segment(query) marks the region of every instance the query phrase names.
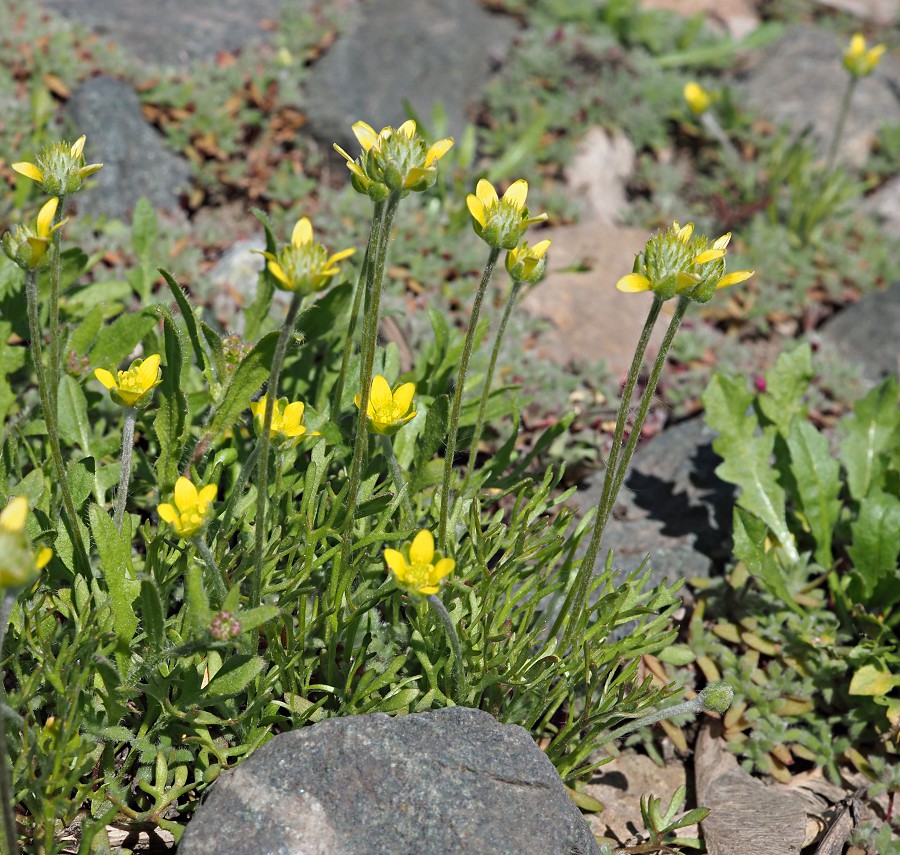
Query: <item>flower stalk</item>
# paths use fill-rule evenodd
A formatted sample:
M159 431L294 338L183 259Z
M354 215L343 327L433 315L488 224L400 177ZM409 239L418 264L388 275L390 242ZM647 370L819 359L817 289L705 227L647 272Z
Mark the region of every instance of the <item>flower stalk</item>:
M414 511L405 480L400 466L393 448L393 444L391 436L382 433L381 438L383 451L389 467L396 490L401 497L404 512L408 519L412 520L414 516Z
M3 838L5 843L4 850L7 855L18 855L19 851L17 840L15 820L12 804L12 790L9 753L6 736L7 710L5 683L0 678L0 815L3 821ZM11 613L21 588L5 588L0 605L0 661L2 661L2 652Z
M441 600L436 594L427 595L427 600L439 620L450 643L453 656L452 660L451 673L454 693L458 701L461 697L463 690L462 650L459 638L451 616Z
M450 499L450 491L459 422L466 377L475 339L482 301L499 257L500 247L491 247L488 259L482 274L481 280L474 300L459 366L450 416L443 477L441 488L439 534L439 543L442 551L447 551L447 534Z

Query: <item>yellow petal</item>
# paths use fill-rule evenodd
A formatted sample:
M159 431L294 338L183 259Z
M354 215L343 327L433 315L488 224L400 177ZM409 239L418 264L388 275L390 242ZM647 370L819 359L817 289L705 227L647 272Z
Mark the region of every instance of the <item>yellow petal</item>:
M401 414L407 414L410 408L415 392L415 384L411 382L400 385L393 394L393 401L394 405Z
M526 201L528 190L528 183L523 179L519 179L511 185L504 194L503 201L512 204L516 209L521 210L524 206Z
M434 167L410 167L407 172L406 177L404 180L404 187L411 188L421 180L436 171Z
M493 185L486 179L480 179L476 186L476 195L486 210L498 202L498 195Z
M529 249L529 254L531 257L539 259L543 257L550 246L552 242L550 238L545 240L541 241Z
M97 368L94 372L95 377L106 389L113 389L117 387L117 383L115 378L108 370L101 368Z
M83 135L74 142L70 148L70 154L74 157L78 157L82 155L86 139L86 135Z
M453 571L455 567L455 560L448 558L443 558L436 563L432 571L429 575L429 582L434 583L438 582Z
M37 232L39 236L46 237L50 234L52 225L59 203L59 199L54 197L44 204L39 213L37 219Z
M469 194L466 201L468 209L473 218L484 228L486 222L485 215L485 209L482 201L473 194Z
M37 570L43 569L52 557L52 550L47 547L43 547L37 554L35 558L35 566Z
M755 271L749 270L744 270L740 271L736 271L725 276L717 282L717 289L721 289L746 280L753 276Z
M15 533L23 531L28 510L28 500L23 496L17 496L10 501L0 514L0 528L6 531Z
M254 417L260 417L264 416L266 403L266 395L264 395L256 402L251 401L249 405L251 412Z
M300 247L313 241L313 231L311 221L306 217L302 217L297 221L292 232L291 243L294 247Z
M304 402L297 401L289 404L285 407L283 415L283 422L288 426L299 426L302 420L304 411Z
M454 144L454 138L446 138L436 142L429 147L426 157L425 165L430 166L436 161L442 158L450 149Z
M704 264L714 260L722 258L725 254L725 249L709 249L697 255L694 259L694 264Z
M434 556L434 540L430 531L426 529L422 529L415 537L410 547L410 560L412 564L430 564Z
M354 400L355 406L356 406L358 410L361 406L361 398L360 394L355 394L354 396Z
M43 175L40 169L35 165L29 162L18 162L12 164L13 170L39 183L43 181Z
M329 257L325 264L325 267L330 267L334 264L347 258L355 253L355 248L349 248L338 252Z
M170 524L174 524L178 519L178 515L175 509L171 504L163 503L158 506L157 511L158 514L161 519Z
M732 236L731 232L729 232L716 239L713 244L713 248L725 250L728 246L729 243Z
M390 406L393 400L391 389L386 379L381 375L376 375L373 379L370 391L369 406L370 416L372 413L372 409L379 410Z
M85 166L78 170L82 178L85 178L97 172L103 167L104 163L94 163Z
M688 223L683 227L679 227L677 221L672 224L676 230L676 238L686 244L690 239L693 233L694 227L694 223Z
M866 41L864 37L861 33L855 33L851 39L847 52L852 57L858 57L863 55L866 50Z
M641 274L632 273L621 278L616 284L616 288L622 292L631 293L635 293L650 290L651 284L649 279Z
M147 391L155 385L159 375L160 364L161 358L160 354L153 354L145 359L137 369L137 375L141 390Z
M218 488L216 484L205 485L200 491L198 495L199 501L202 505L207 506L214 501L217 497Z
M333 143L333 148L349 163L354 163L354 158L349 155L343 148L336 143Z
M195 485L187 478L181 475L176 482L174 490L174 499L175 505L181 513L194 509L197 504L198 494Z
M397 134L402 134L410 139L416 134L416 122L410 118L402 124L397 130Z
M407 570L407 565L403 555L399 551L389 548L384 550L383 555L388 566L395 574L399 578L404 578Z
M270 260L267 264L267 268L271 274L283 284L287 289L291 289L293 286L290 280L289 280L280 264L275 261Z
M364 151L369 151L378 140L378 136L372 127L363 121L358 121L352 126L352 130Z

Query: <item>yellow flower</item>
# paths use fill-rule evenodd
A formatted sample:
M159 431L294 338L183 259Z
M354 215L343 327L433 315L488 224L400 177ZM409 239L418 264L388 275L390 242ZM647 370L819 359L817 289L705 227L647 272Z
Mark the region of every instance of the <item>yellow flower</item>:
M394 434L404 425L416 416L417 412L413 408L413 397L415 393L415 384L410 382L400 385L392 391L386 379L379 374L373 378L367 407L368 427L371 432L388 436ZM361 404L361 397L358 393L353 399L358 409Z
M217 495L217 486L213 484L202 487L199 491L188 478L181 476L176 482L174 492L174 506L165 502L158 506L159 517L169 524L180 537L189 539L204 527L208 521L211 504Z
M455 567L454 559L438 557L435 563L436 556L433 536L428 530L422 529L416 536L410 545L404 547L404 552L389 548L384 550L384 558L397 583L410 593L426 596L437 593L441 582Z
M86 137L83 135L70 145L62 142L52 143L42 148L35 157L35 163L27 162L12 163L12 169L40 184L44 192L52 196L68 195L77 191L82 187L84 179L102 168L103 163L85 164L83 153Z
M527 283L537 282L543 274L546 264L544 256L551 243L550 238L529 247L527 241L512 250L508 251L506 258L506 268L513 281Z
M53 197L44 204L37 217L35 227L17 225L14 231L5 233L2 241L4 250L8 257L24 270L38 270L46 268L50 261L46 253L52 234L62 227L67 220L62 220L54 225L53 221L57 212L59 201L58 197Z
M429 145L416 131L416 121L408 120L398 128L387 126L377 132L365 122L359 120L351 127L363 151L356 160L338 145L334 144L335 150L347 161L354 189L369 196L376 201L384 201L392 192L404 196L411 192L419 192L427 189L435 184L437 172L436 162L448 152L454 143L453 138L446 138Z
M52 551L46 547L39 549L36 554L25 528L28 509L27 498L19 496L10 501L8 505L0 512L0 588L18 588L31 583L52 557Z
M303 403L299 401L288 403L288 398L280 398L274 402L272 421L270 431L270 438L275 441L286 446L290 446L295 444L306 435L311 436L319 436L318 431L307 434L307 429L302 423L305 407ZM261 432L264 425L267 396L263 395L257 402L251 402L250 407L256 425L257 431Z
M475 194L467 195L467 207L473 218L473 226L477 235L493 248L512 250L516 249L522 236L529 225L547 220L548 216L545 212L532 218L525 203L528 190L528 183L523 178L513 183L500 199L493 185L484 178L477 183Z
M886 49L884 44L878 44L867 50L866 40L860 32L852 37L849 45L843 55L843 64L852 76L857 78L870 75L879 64L882 56Z
M154 354L144 359L135 359L127 370L117 372L117 377L105 369L97 368L94 372L96 379L109 390L112 400L125 407L143 408L149 404L154 389L162 383L160 364L161 358L159 354Z
M697 83L692 81L685 84L683 91L683 96L690 110L696 115L700 115L706 111L710 106L713 100L713 95Z
M650 238L641 252L636 257L632 273L621 278L616 284L618 290L629 293L652 291L659 299L667 300L675 296L686 297L696 302L706 303L716 291L750 278L755 271L744 270L725 274L725 254L732 234L728 233L711 242L705 235L695 235L692 222L680 227L676 221L669 229Z
M313 229L309 219L303 216L296 223L292 233L290 244L284 247L276 254L268 252L261 252L268 260L267 268L277 281L278 287L291 292L297 291L312 293L323 290L339 271L338 263L353 254L355 250L351 247L329 256L324 246L313 239Z

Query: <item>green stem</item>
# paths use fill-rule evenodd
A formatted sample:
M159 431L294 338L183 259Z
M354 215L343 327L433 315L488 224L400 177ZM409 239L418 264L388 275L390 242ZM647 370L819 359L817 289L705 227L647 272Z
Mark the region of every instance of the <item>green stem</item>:
M344 578L344 569L348 564L363 464L368 443L367 414L372 381L380 310L380 302L392 223L399 201L399 195L393 194L382 206L380 223L376 218L379 212L377 205L373 214L372 230L376 232L375 238L370 236L370 246L374 246L375 251L366 270L366 308L362 338L359 394L360 398L349 478L349 485L342 543L330 584L332 604L337 607L348 582Z
M666 332L655 361L635 420L624 452L621 459L617 464L612 493L613 502L624 481L630 461L640 437L641 429L653 398L672 343L681 323L690 300L686 298L680 298ZM602 525L605 526L611 512L611 502L606 511Z
M331 421L336 423L340 415L341 405L350 359L352 355L356 327L363 295L366 290L368 279L369 262L374 256L377 250L377 243L379 239L384 208L384 202L376 202L366 250L356 287L345 339L340 370L335 386L332 400Z
M501 250L492 247L477 290L470 317L457 377L453 403L450 416L441 493L439 535L439 542L441 551L447 554L447 534L450 499L450 491L459 421L466 377L475 339L482 301Z
M856 76L851 76L849 80L843 96L834 132L829 147L826 159L825 168L825 179L830 174L834 165L840 141L842 137L852 99L858 80Z
M455 699L459 700L462 694L463 688L462 659L462 649L452 618L444 605L437 595L427 595L427 600L434 610L442 625L450 643L453 655L453 660L451 673L454 686Z
M590 542L580 565L575 583L560 613L558 620L568 620L562 642L562 649L566 649L572 644L576 629L580 625L590 579L595 565L608 513L614 502L613 486L618 458L634 391L651 335L664 301L655 296L637 344L620 402L612 444L606 463L603 486Z
M392 437L385 435L381 435L383 450L389 466L396 491L401 495L404 512L411 521L414 517L414 512L403 474L393 448Z
M6 692L2 672L0 672L0 814L3 820L4 842L4 855L17 855L19 851L12 802L12 787L7 740ZM0 603L0 662L3 658L2 651L11 613L20 590L19 588L7 588Z
M294 291L275 350L266 393L266 408L263 426L258 442L259 451L258 462L258 485L256 517L255 522L255 570L251 585L250 608L260 606L263 584L263 566L265 547L265 529L267 505L268 477L268 461L272 420L278 391L278 384L289 341L291 337L303 296L300 291Z
M69 485L61 450L56 423L55 410L51 402L47 378L44 369L42 347L42 333L39 320L36 271L27 271L26 276L26 293L32 356L38 383L40 397L48 432L51 454L62 494L64 507L70 524L72 540L77 558L82 564L82 569L86 572L89 567L89 563Z
M203 559L209 571L212 583L217 599L216 606L221 608L227 594L226 579L216 560L201 534L197 534L192 539L193 544Z
M57 399L60 376L59 359L59 299L61 272L61 231L58 229L52 233L51 242L50 285L49 318L49 342L50 354L49 363L50 399L55 423L57 414ZM65 196L60 196L53 223L55 225L63 220L65 204Z
M127 498L131 469L136 417L137 411L135 407L127 407L125 410L122 437L121 466L120 478L116 494L114 520L117 530L121 532Z
M464 493L474 471L478 450L478 446L482 435L487 407L492 385L493 378L502 342L509 319L522 287L523 283L514 279L496 335L483 388L464 481L463 491Z

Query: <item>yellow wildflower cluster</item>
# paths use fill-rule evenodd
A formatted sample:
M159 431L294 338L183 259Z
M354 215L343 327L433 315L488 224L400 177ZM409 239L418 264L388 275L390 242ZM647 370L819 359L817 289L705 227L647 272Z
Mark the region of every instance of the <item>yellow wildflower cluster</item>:
M212 502L217 497L218 487L214 484L204 486L198 491L194 484L187 478L182 476L176 482L174 492L174 505L166 503L158 505L158 513L161 519L168 523L181 538L190 539L204 527L209 520Z
M367 409L368 425L370 432L389 436L395 433L418 414L413 408L413 399L415 392L415 384L410 382L399 385L392 390L386 378L377 374L372 381ZM358 409L361 405L361 397L358 393L353 399Z
M441 557L435 550L434 539L430 531L423 529L417 534L412 543L404 546L403 551L388 548L384 550L384 558L398 585L410 593L425 596L437 593L443 579L454 570L455 560Z
M113 401L125 407L134 408L143 408L149 404L154 389L162 383L162 373L160 367L161 355L154 354L144 359L135 359L127 370L117 372L117 377L105 369L99 368L94 371L96 379L108 390Z

